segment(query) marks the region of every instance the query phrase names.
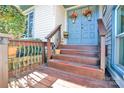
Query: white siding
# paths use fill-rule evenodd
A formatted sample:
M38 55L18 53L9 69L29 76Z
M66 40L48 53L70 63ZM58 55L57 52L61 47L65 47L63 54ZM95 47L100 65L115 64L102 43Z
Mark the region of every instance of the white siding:
M45 40L45 38L48 34L49 33L54 29L55 25L55 6L53 5L49 6L51 5L42 5L40 6L35 6L35 10L34 25L34 38L39 38L43 40Z
M55 26L61 24L62 24L61 30L62 40L64 41L63 35L63 31L65 31L65 12L66 12L63 6L61 5L56 5L56 13L55 22Z
M34 32L33 30L34 35L33 35L34 37L32 38L39 38L44 41L46 41L45 37L54 29L57 25L62 24L62 38L63 36L63 32L65 29L65 10L63 6L61 5L38 5L40 6L35 6L34 9L34 25L33 23L34 27Z

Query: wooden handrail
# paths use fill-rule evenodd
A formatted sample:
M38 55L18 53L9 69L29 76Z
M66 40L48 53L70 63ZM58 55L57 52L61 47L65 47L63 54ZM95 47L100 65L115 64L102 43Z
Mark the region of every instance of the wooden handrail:
M58 32L60 33L58 34L59 36L58 35L59 39L57 40L57 44L58 43L56 47L58 47L58 46L61 42L61 25L59 25L55 27L55 29L46 36L47 42L47 58L50 59L52 55L52 51L51 38Z
M58 31L61 31L59 30L61 27L61 25L57 25L59 26L56 26L54 30L48 34L48 35L44 38L49 39Z
M106 28L105 27L102 19L98 19L98 27L100 39L100 45L99 43L100 49L100 69L104 71L105 74L105 58L106 52L105 54L106 50L105 42Z

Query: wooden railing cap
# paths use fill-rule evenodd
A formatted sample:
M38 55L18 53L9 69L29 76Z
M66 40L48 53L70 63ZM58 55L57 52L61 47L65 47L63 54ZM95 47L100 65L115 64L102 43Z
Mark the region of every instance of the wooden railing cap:
M58 30L61 26L62 24L58 25L57 25L53 31L48 34L45 38L48 39L50 39Z
M102 19L98 19L97 21L98 23L98 27L100 36L105 36L106 34L106 29Z
M0 33L0 37L9 38L13 38L13 35L3 34L5 33Z

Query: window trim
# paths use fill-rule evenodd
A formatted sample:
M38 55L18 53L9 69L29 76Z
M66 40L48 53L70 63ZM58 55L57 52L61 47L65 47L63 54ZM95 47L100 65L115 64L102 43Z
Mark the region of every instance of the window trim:
M124 32L123 32L119 34L117 34L117 26L118 18L117 20L118 13L117 13L120 6L119 4L115 9L115 14L114 12L115 15L114 20L115 20L114 24L115 22L114 26L115 24L114 31L115 31L114 36L114 40L115 38L114 42L115 44L114 45L115 47L114 52L115 50L114 57L114 64L113 62L112 67L116 70L117 74L118 72L120 76L124 79L124 71L119 65L119 39L120 37L124 37Z
M34 13L35 15L34 9L30 11L25 15L28 16L27 19L28 17L27 21L28 19L28 25L26 31L27 29L27 35L28 33L27 38L30 38L35 37L33 35L34 35ZM33 12L33 20L32 31L32 36L30 37L29 36L29 16L30 14L31 13Z

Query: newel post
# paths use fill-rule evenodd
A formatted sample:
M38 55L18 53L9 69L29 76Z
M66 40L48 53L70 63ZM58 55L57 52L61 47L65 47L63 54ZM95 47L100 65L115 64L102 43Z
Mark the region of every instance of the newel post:
M0 33L0 88L7 88L8 86L8 37L10 36L3 34Z
M102 35L101 38L101 43L100 48L101 46L101 50L100 54L101 52L100 57L101 57L100 68L101 69L105 72L105 58L106 60L105 56L106 52L105 54L105 35Z

